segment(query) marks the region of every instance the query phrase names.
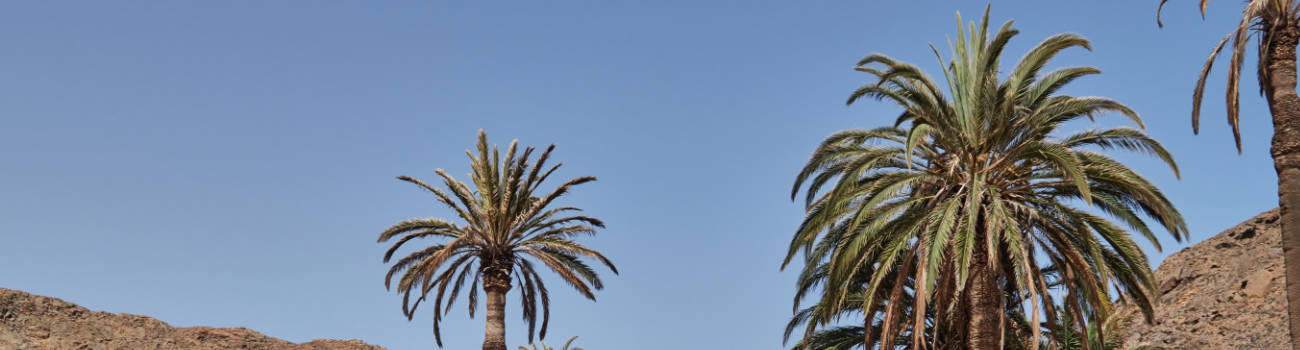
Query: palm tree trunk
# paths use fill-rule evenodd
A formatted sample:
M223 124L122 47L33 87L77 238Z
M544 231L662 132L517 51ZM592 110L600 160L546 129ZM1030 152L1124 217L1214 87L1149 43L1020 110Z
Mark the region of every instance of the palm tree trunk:
M1298 28L1288 27L1273 33L1270 45L1268 72L1271 76L1268 100L1273 119L1274 131L1271 148L1279 183L1280 227L1282 234L1290 333L1292 341L1292 349L1300 350L1300 343L1294 340L1300 338L1300 99L1296 91L1297 74L1296 61L1296 48L1300 34Z
M493 273L493 271L485 271L484 290L487 298L486 303L486 318L485 337L482 350L506 350L505 335L505 296L511 287L511 280L508 274Z
M967 339L967 345L969 350L997 350L1001 348L1001 316L1002 292L998 287L997 282L998 278L996 269L989 263L989 254L984 236L980 234L975 243L967 285L970 301L970 314L969 335Z

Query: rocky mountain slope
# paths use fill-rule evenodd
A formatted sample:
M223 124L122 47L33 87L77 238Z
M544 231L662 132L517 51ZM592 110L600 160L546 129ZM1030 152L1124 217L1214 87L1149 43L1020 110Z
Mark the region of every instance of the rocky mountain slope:
M381 350L385 348L367 344L357 340L319 340L298 344L264 335L245 328L218 328L202 327L174 328L163 322L146 316L91 311L77 305L53 298L29 294L19 291L0 288L0 349L37 350L52 349L102 350L133 349L167 350L176 349L239 349L262 350Z
M1120 335L1125 349L1140 346L1151 346L1171 349L1289 349L1286 318L1286 299L1284 289L1283 262L1278 221L1279 210L1275 209L1263 213L1200 243L1184 249L1166 258L1154 273L1159 285L1160 302L1155 309L1154 324L1146 324L1135 308L1119 307L1116 314L1125 325Z

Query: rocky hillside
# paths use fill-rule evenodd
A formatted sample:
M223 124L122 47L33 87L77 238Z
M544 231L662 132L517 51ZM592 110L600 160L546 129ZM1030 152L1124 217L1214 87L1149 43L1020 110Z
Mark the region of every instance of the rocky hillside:
M77 305L53 298L29 294L19 291L0 288L0 349L38 350L51 349L103 350L132 349L239 349L262 350L381 350L385 348L367 344L357 340L319 340L298 344L267 336L245 328L216 328L204 327L174 328L163 322L149 317L133 315L91 311Z
M1278 221L1278 209L1263 213L1202 242L1182 250L1165 259L1154 274L1159 284L1160 303L1155 309L1155 323L1148 325L1143 321L1140 313L1132 308L1120 307L1117 314L1128 326L1121 332L1125 347L1150 346L1171 349L1290 349L1287 333L1283 262Z

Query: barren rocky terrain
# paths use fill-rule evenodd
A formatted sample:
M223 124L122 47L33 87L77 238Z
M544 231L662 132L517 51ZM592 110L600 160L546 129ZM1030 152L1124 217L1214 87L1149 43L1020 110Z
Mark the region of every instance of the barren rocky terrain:
M0 349L35 350L88 350L147 349L151 350L196 349L302 350L380 350L384 348L355 340L331 340L321 339L299 344L267 336L245 328L221 328L199 327L176 328L156 319L144 316L93 311L55 298L35 295L15 290L0 288Z
M1155 273L1159 286L1160 302L1155 309L1154 324L1146 324L1135 308L1120 307L1117 314L1128 325L1121 335L1125 349L1141 346L1151 346L1169 349L1278 349L1289 348L1286 319L1286 299L1284 289L1283 263L1277 209L1273 209L1248 220L1213 237L1178 252L1165 259Z

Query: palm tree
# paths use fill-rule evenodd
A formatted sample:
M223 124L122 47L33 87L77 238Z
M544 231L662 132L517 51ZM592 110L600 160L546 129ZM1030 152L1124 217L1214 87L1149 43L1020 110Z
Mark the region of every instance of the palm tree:
M1053 320L1055 297L1048 292L1043 266L1055 267L1067 282L1061 302L1077 316L1105 320L1111 308L1110 291L1115 290L1142 308L1149 320L1156 287L1147 257L1116 219L1160 248L1147 219L1156 221L1178 241L1187 236L1186 224L1172 204L1156 186L1120 162L1096 150L1120 149L1152 155L1164 161L1177 175L1177 167L1167 150L1139 129L1121 128L1083 131L1059 138L1054 132L1066 122L1114 111L1142 127L1141 117L1131 109L1112 99L1063 95L1057 91L1075 79L1100 72L1092 67L1070 67L1040 75L1045 64L1062 50L1072 47L1091 48L1085 38L1072 34L1055 34L1034 47L1001 82L998 65L1003 48L1017 33L1008 21L990 37L987 10L980 24L970 23L970 36L960 26L951 61L942 65L947 91L917 67L879 54L868 55L854 68L878 79L851 94L849 105L864 97L893 102L904 110L892 127L837 132L824 140L795 180L792 200L807 183L806 216L792 238L783 268L802 251L806 262L826 261L824 288L830 295L829 315L845 309L860 273L871 276L861 292L864 320L879 320L880 331L864 332L863 344L910 334L913 345L942 332L946 341L972 349L996 349L1004 345L1004 319L1011 308L1027 308L1034 324L1040 324L1040 308ZM926 325L926 312L905 312L909 310L934 310L934 326ZM913 296L909 302L899 302L908 291L909 280ZM1007 303L1010 297L1022 297L1023 303Z
M459 224L436 218L411 219L397 223L380 234L378 241L383 242L401 236L382 257L386 264L403 244L417 238L441 238L447 242L420 249L394 263L385 277L385 286L390 287L394 276L400 271L404 271L397 284L398 291L403 294L402 312L410 320L417 307L434 292L434 333L438 346L442 346L439 321L450 309L469 276L473 281L468 291L468 308L471 319L476 309L477 289L481 278L486 298L487 320L483 350L505 350L504 308L506 295L513 280L522 295L523 318L529 323L529 342L533 339L540 300L542 320L539 337L545 339L549 316L549 293L532 260L540 262L589 299L595 300L592 290L601 290L603 285L596 272L583 261L583 257L599 260L617 275L617 270L610 260L597 251L574 242L573 237L581 235L593 235L605 225L596 218L573 214L581 209L573 207L550 208L552 203L574 186L596 180L592 175L572 179L543 196L537 196L539 187L560 165L541 171L555 146L551 145L530 165L531 146L516 158L517 140L511 143L502 162L495 146L489 151L486 134L479 130L476 156L468 151L472 168L471 179L476 191L439 169L435 170L447 188L446 192L408 176L397 177L431 192L437 200L453 210L464 223ZM418 296L412 304L411 294Z
M1241 150L1241 138L1239 128L1239 84L1250 37L1255 34L1259 38L1255 48L1258 56L1257 75L1261 95L1266 99L1272 116L1274 132L1270 149L1277 175L1286 281L1286 288L1291 339L1300 339L1300 322L1295 321L1300 315L1300 101L1296 89L1297 78L1296 49L1300 39L1300 0L1247 0L1239 24L1213 48L1200 73L1193 95L1192 121L1194 133L1199 132L1199 112L1206 79L1217 56L1232 39L1232 49L1227 86L1227 117L1239 154ZM1200 9L1203 17L1209 0L1200 0ZM1157 13L1158 24L1162 27L1159 14L1167 0L1161 0ZM1292 349L1300 350L1300 342L1292 341Z

